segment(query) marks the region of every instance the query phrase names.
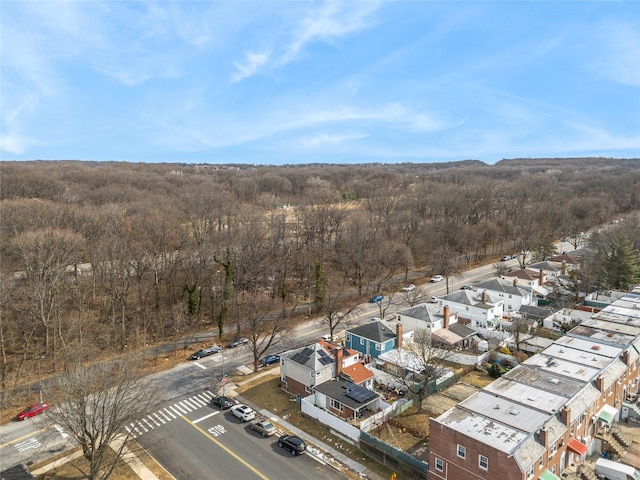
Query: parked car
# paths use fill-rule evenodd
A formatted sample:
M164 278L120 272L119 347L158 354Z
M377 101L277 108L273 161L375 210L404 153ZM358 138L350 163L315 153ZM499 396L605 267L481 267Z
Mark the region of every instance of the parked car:
M444 280L442 279L444 279L442 275L434 275L430 280L431 283L434 283L439 282Z
M255 416L255 411L248 406L243 404L239 404L231 407L231 413L236 417L244 422L247 422L251 420L255 419L256 415Z
M464 286L460 287L460 290L470 290L474 289L472 287L467 285L462 285Z
M323 335L322 339L328 342L337 342L339 339L339 337L334 335L333 338L330 334L327 334Z
M234 341L230 342L227 346L227 348L235 348L241 345L246 344L250 341L249 340L248 338L241 337L243 338L239 338Z
M298 437L287 435L283 435L278 440L278 444L281 448L285 448L289 450L292 455L299 455L303 453L306 449L306 445L304 441Z
M501 259L501 261L508 261L513 259L517 257L514 255L504 255Z
M26 408L17 414L16 418L18 421L22 421L40 414L48 410L50 406L46 403L40 403L38 404L31 405Z
M384 296L382 295L377 295L370 298L369 303L377 303L381 302L384 298Z
M432 303L437 303L439 299L435 296L431 296L430 301Z
M279 363L280 361L280 356L278 355L271 355L264 357L262 360L262 364L263 366L267 366L271 365L275 363Z
M211 401L211 404L218 407L223 410L231 408L233 405L233 401L229 398L225 396L216 396L218 397L214 397Z
M189 358L191 360L197 360L204 357L221 352L223 348L217 345L212 346L206 349L201 349L193 353Z
M268 420L257 420L250 425L251 429L259 433L264 437L270 436L276 433L276 429L274 425Z
M408 284L402 288L402 292L410 292L414 290L415 289L415 285L411 284Z

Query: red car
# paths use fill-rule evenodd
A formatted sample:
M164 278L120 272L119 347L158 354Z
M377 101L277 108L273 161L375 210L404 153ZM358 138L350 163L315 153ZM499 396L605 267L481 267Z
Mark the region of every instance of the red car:
M16 417L17 421L22 421L40 414L48 410L49 406L47 403L42 403L40 404L35 404L28 407L19 413Z

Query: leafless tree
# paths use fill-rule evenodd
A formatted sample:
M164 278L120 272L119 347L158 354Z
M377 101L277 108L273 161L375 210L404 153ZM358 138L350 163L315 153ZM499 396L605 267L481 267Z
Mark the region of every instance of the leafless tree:
M252 354L254 371L258 371L260 358L271 348L284 342L289 338L292 328L291 317L284 312L278 312L277 304L281 304L281 301L274 299L266 299L262 301L251 300L244 306L242 315L244 319L241 326L241 331L245 332L246 336L249 340L249 347Z
M112 362L98 363L91 365L76 364L53 380L48 386L47 397L56 407L50 410L48 414L54 422L73 434L71 438L82 447L82 452L89 465L85 468L78 467L86 478L92 480L104 480L111 476L117 464L128 449L133 449L132 432L126 427L137 423L145 416L158 408L165 399L158 389L153 387L148 379L141 376L130 360L123 359ZM110 449L115 455L109 454Z
M358 313L358 306L347 306L347 299L343 290L337 292L326 295L324 306L320 311L320 322L322 326L328 328L330 337L333 339L335 330L341 326L348 326L349 317Z
M412 341L404 343L400 350L396 349L389 352L391 366L389 371L407 390L413 394L417 404L417 414L422 413L422 402L428 392L430 385L444 373L444 363L451 358L451 350L446 346L436 342L431 332L425 329L414 330Z

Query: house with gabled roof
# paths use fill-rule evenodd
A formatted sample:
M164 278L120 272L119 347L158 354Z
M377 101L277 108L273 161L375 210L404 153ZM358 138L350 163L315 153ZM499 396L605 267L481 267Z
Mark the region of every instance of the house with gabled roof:
M472 289L477 292L487 291L492 296L504 299L504 305L503 312L505 313L518 311L521 305L537 305L537 301L530 289L526 289L519 286L517 280L510 281L502 278L493 278L473 286Z
M499 297L495 294L486 291L478 292L474 290L460 290L438 298L438 304L449 309L449 317L453 314L457 315L458 321L466 324L473 329L476 330L480 328L495 329L498 325L503 315L504 303L504 299Z
M376 358L381 354L396 347L396 333L393 327L387 322L376 318L367 323L346 330L345 337L345 347L360 352L364 358Z
M445 309L440 305L429 303L422 303L396 313L396 320L402 324L404 333L409 333L419 329L425 329L433 332L443 328L447 328L451 324L458 322L458 315L450 309Z
M280 384L282 389L292 394L305 396L311 393L316 386L337 376L342 369L349 367L360 360L360 354L356 351L335 345L321 339L316 343L281 354L280 370L281 374ZM335 367L337 357L340 362L340 368Z

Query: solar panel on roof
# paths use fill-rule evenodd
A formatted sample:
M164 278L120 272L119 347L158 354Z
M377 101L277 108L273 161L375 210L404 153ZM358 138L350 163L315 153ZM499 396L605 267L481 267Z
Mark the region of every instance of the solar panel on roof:
M296 362L301 364L305 364L309 359L311 355L306 355L304 351L303 351L296 353L291 359Z
M350 383L343 386L347 391L346 396L360 403L365 402L375 397L377 394L363 387Z
M323 365L328 365L332 363L333 363L333 359L331 357L327 356L321 356L319 359L320 363Z

